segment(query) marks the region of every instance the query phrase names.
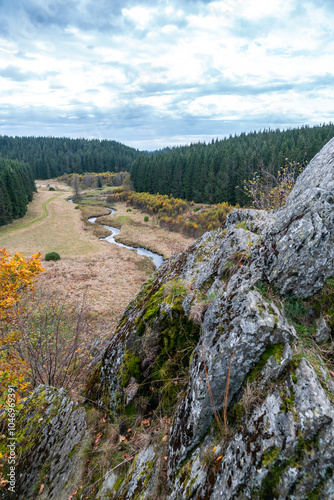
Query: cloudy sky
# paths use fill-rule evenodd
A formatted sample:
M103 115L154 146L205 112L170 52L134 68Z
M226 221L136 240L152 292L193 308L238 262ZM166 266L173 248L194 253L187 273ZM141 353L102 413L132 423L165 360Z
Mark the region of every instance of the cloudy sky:
M284 128L334 121L334 0L99 0L0 0L0 135L40 135L113 139L137 148L151 150L167 146L221 138L227 135L267 128Z

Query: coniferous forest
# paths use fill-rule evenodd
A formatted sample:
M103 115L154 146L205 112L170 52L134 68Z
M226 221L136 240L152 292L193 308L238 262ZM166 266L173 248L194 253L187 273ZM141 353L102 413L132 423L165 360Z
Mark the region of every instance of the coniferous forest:
M34 180L33 172L30 166L26 163L0 158L0 226L10 223L15 219L22 217L26 212L28 203L32 200L34 190L36 190Z
M140 153L139 151L112 140L97 140L77 139L46 137L18 137L0 136L0 156L8 158L27 162L32 167L35 179L47 179L60 176L66 172L68 174L74 173L97 172L97 173L109 171L115 172L124 171L129 171L133 161Z
M222 203L246 205L248 200L242 188L243 182L262 167L275 173L284 166L286 160L303 163L309 161L334 135L334 124L311 127L306 126L285 131L275 130L249 133L205 143L192 144L188 146L169 148L151 153L139 151L114 141L58 138L0 136L0 156L7 159L0 159L0 226L25 215L27 203L31 201L34 188L34 179L47 179L67 174L92 172L96 173L130 171L134 189L138 192L156 193L169 195L198 203Z
M181 147L169 148L150 155L141 155L134 161L131 171L131 178L136 191L171 195L198 203L216 203L227 202L232 205L244 205L247 200L241 188L244 180L250 177L253 172L263 167L271 170L275 173L285 165L286 159L302 163L310 160L334 135L334 124L298 128L285 131L273 130L243 134L221 140L213 140L210 144L200 143Z

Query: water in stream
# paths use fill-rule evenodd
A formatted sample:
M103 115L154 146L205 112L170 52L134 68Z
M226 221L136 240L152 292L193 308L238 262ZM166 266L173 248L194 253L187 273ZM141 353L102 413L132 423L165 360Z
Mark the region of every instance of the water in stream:
M144 248L137 248L122 244L122 243L115 241L114 236L120 233L120 229L115 228L110 226L104 225L104 227L109 230L112 234L106 237L101 239L117 245L121 247L126 248L130 250L134 250L140 255L148 257L152 260L156 267L156 269L160 267L163 262L163 257L160 255ZM96 222L97 217L93 217L88 219L89 222L94 223ZM111 214L117 213L114 209L109 209Z

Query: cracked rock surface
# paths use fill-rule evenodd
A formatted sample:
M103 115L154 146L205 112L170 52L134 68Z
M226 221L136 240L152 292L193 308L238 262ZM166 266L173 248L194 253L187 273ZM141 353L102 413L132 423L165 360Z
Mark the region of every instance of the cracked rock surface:
M16 498L28 499L37 497L41 499L67 500L80 479L81 461L78 453L83 439L87 431L85 410L68 398L65 389L58 390L44 386L39 386L31 395L24 404L22 409L17 415L15 423L17 438L17 470L15 492L12 496L9 491L0 490L0 497L5 499ZM0 425L5 431L6 423L5 417L0 420Z

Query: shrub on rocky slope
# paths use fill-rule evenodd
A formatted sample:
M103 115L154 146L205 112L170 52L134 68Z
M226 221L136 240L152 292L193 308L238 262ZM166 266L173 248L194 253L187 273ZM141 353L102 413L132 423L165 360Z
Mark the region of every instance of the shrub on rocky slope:
M73 459L77 452L67 449L68 459L56 474L71 481L73 498L130 499L152 498L241 499L290 499L334 498L334 405L333 368L331 364L333 327L334 261L334 139L318 154L299 178L285 206L276 213L252 210L234 210L228 216L225 228L205 234L185 251L166 262L147 282L126 310L102 359L86 384L86 412L91 413L87 405L96 405L102 412L92 434L86 463ZM44 455L52 470L55 447L65 438L59 433L48 444ZM46 473L43 478L45 498L54 498L52 477ZM26 447L19 450L18 469L25 475ZM29 426L29 439L37 450L42 437ZM20 483L20 493L25 498L34 498L25 485ZM40 488L38 469L30 483ZM25 416L35 399L33 394L23 410ZM84 433L72 420L82 445ZM24 430L20 439L26 439Z

